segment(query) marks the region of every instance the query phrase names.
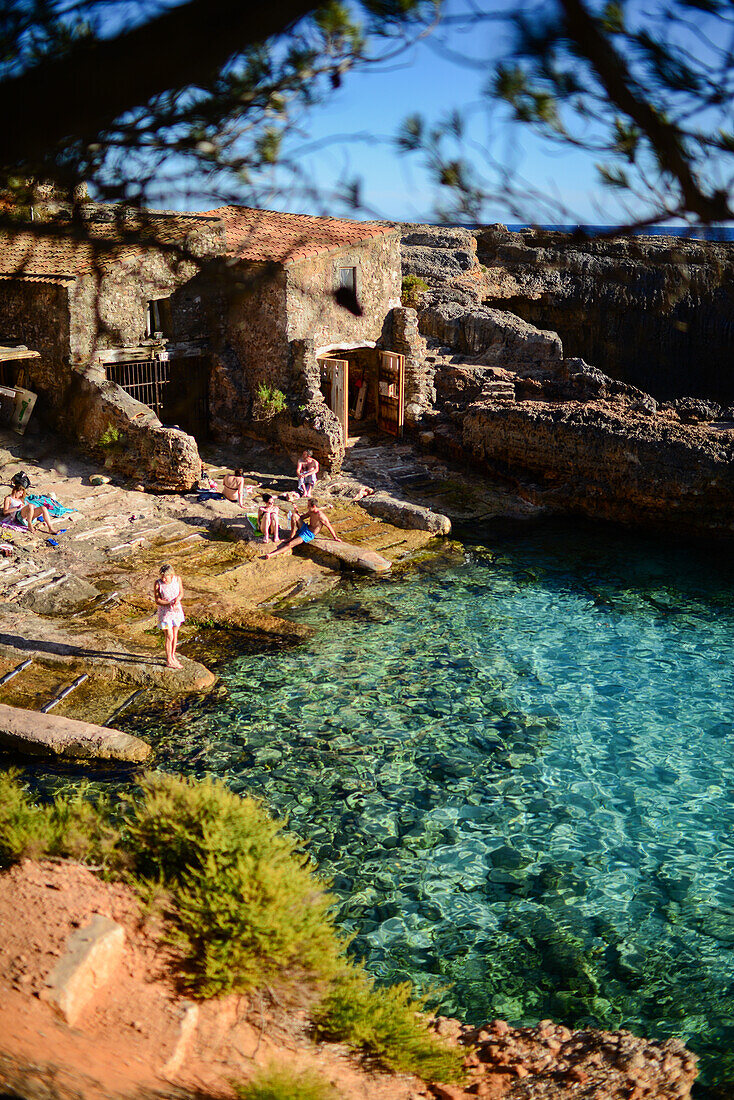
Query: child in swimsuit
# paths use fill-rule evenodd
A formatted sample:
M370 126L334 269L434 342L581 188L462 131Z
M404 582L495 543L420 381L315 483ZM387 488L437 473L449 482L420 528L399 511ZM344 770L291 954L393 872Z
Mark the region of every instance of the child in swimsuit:
M183 668L176 656L179 629L185 618L181 603L183 592L181 581L170 564L165 564L160 569L159 576L154 585L154 597L157 608L157 619L159 627L165 632L165 644L166 666L175 669Z

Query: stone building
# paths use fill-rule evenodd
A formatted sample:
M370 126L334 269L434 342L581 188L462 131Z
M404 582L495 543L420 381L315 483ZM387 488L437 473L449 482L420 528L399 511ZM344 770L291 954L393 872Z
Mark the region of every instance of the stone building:
M197 275L200 261L220 247L217 220L177 215L147 215L144 223L96 208L81 239L73 236L70 226L50 224L45 234L4 234L0 239L0 343L21 343L39 354L24 364L4 363L0 384L22 384L39 394L36 415L94 452L116 471L170 488L189 487L199 474L199 457L195 439L180 427L194 427L194 409L187 424L167 414L166 386L161 386L155 370L169 355L164 331L170 324L168 303L174 291ZM193 369L193 363L176 364L182 378ZM178 423L177 427L163 427L163 422Z
M253 427L274 436L293 451L308 445L333 467L339 466L352 419L378 421L387 430L400 430L403 418L403 358L391 348L392 312L400 309L400 245L397 228L389 225L224 206L207 214L219 218L223 229L227 277L221 285L226 298L219 311L224 323L212 358L211 417L218 434L237 436ZM286 409L274 415L273 391L286 397Z
M118 471L176 489L191 483L198 473L197 441L210 435L230 443L253 431L294 451L308 445L329 465L338 468L353 419L399 434L403 424L405 363L401 353L406 311L400 309L400 244L397 229L389 225L226 207L200 214L149 213L139 217L116 208L89 205L85 239L75 239L70 226L49 226L52 235L9 234L0 239L0 343L21 343L38 352L22 380L39 395L38 414L91 449L105 448L107 464ZM17 372L0 382L19 383Z

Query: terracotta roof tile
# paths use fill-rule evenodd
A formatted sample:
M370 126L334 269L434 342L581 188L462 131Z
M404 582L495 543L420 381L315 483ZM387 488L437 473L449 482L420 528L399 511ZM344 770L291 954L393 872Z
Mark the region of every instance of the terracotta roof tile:
M0 233L0 278L21 278L34 281L60 281L71 280L92 270L97 262L102 269L124 260L142 257L158 244L183 244L191 233L204 223L209 225L216 224L215 220L196 215L159 216L152 213L139 231L143 238L150 237L150 245L144 240L131 241L125 234L134 232L134 224L127 223L123 232L114 223L107 221L93 221L87 226L91 240L78 240L73 237L45 236L30 231L15 233L6 230Z
M206 212L211 216L218 216L224 225L227 255L251 262L273 262L285 265L347 246L394 233L397 228L385 224L278 212L238 206L225 206Z

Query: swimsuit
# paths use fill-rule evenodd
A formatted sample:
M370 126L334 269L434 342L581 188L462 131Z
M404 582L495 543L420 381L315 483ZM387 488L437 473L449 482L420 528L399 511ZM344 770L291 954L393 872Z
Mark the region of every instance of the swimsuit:
M299 528L297 534L305 544L315 539L316 536L309 526L304 523Z
M183 623L185 617L179 599L181 590L178 580L166 583L161 581L157 582L159 598L169 601L173 600L177 601L171 606L157 607L158 626L162 629L179 626Z
M316 484L316 472L309 472L301 475L298 479L298 491L301 496L305 495L306 488L313 488Z
M18 514L25 505L26 501L10 496L8 497L9 504L13 511L6 513L6 519L12 522L19 523Z

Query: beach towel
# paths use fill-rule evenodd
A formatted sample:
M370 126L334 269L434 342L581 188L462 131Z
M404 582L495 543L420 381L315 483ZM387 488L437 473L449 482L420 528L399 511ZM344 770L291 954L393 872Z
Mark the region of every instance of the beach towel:
M62 505L57 501L49 497L41 496L33 494L27 494L25 498L26 502L36 507L46 507L51 517L58 518L77 510Z
M259 527L257 514L247 514L247 519L251 525L254 531L259 534L261 533Z

